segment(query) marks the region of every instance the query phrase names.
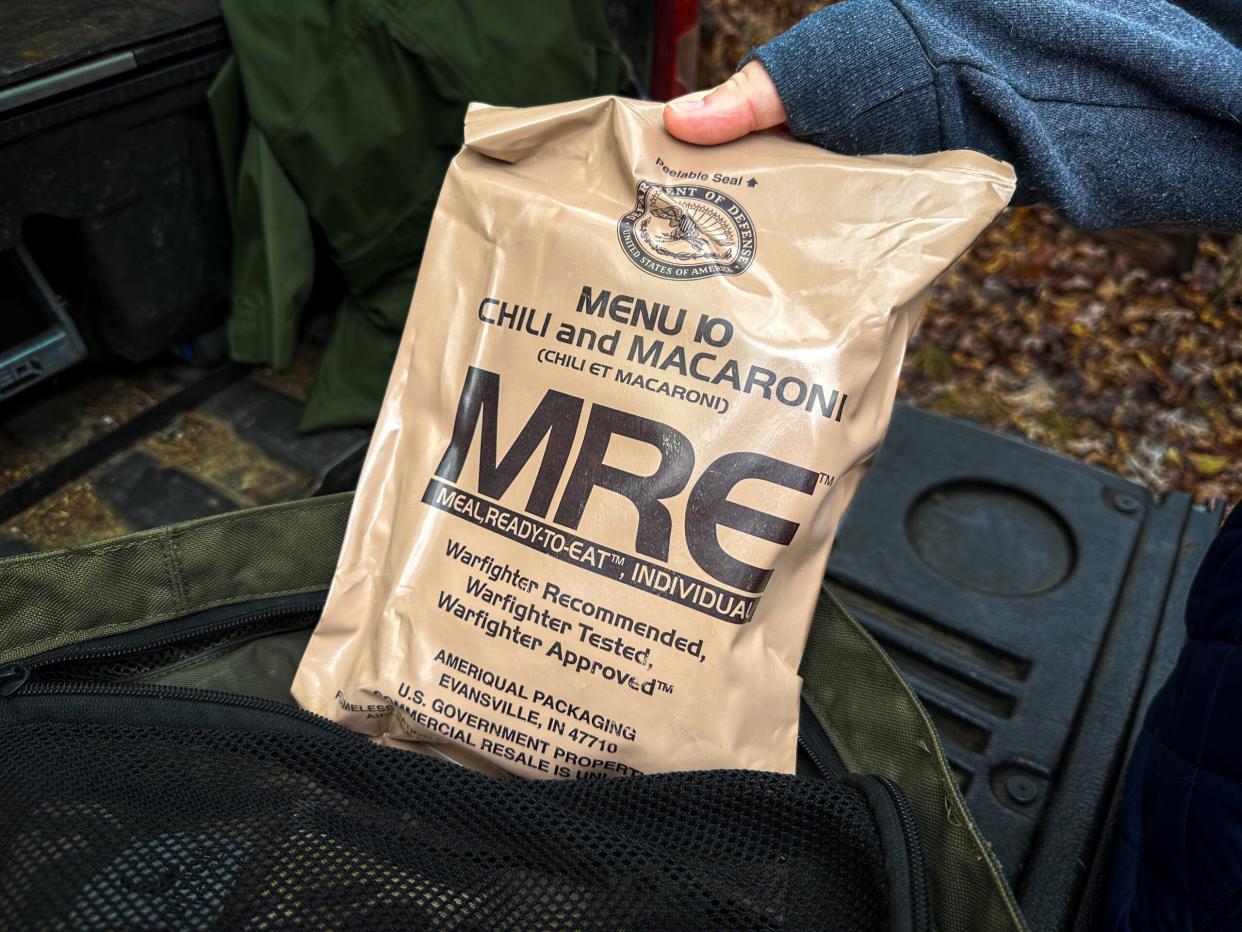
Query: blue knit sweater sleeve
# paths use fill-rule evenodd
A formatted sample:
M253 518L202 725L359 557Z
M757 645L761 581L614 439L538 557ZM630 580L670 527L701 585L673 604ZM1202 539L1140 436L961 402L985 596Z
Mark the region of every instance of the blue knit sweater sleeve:
M850 153L919 153L956 148L974 148L1015 164L1019 179L1018 199L1047 201L1076 225L1091 228L1164 225L1242 230L1242 1L1233 0L847 0L814 14L753 53L774 78L794 135L830 149Z

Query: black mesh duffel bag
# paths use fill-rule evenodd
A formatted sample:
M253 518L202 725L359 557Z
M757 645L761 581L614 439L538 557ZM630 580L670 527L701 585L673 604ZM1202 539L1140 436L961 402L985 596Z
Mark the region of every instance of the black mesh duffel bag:
M833 600L822 601L807 652L799 775L719 771L563 782L498 780L411 752L378 746L294 706L287 691L331 576L350 500L343 495L206 519L73 550L0 561L0 859L0 928L207 929L262 928L959 930L1024 928L1011 895L960 801L925 715L886 657Z

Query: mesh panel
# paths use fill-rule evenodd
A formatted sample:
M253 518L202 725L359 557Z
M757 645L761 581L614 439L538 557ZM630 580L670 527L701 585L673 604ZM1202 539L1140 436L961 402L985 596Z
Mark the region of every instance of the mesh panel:
M0 928L219 928L662 929L768 928L848 930L858 932L888 928L882 856L874 822L859 792L850 785L769 774L718 772L572 782L496 781L419 755L338 738L153 727L58 724L12 728L0 735L0 760L7 761L6 791L0 795Z

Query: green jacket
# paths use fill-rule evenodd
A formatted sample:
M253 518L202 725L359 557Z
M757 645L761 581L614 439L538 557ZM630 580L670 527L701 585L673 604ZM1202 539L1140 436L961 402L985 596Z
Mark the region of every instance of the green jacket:
M518 5L497 0L222 0L223 13L235 53L209 91L234 226L232 308L229 323L230 352L235 360L284 367L291 362L298 340L300 317L316 275L316 228L344 284L344 295L301 422L304 429L371 424L376 416L407 313L425 239L444 171L461 144L464 112L469 101L525 106L617 92L622 70L600 4L594 0L528 0Z

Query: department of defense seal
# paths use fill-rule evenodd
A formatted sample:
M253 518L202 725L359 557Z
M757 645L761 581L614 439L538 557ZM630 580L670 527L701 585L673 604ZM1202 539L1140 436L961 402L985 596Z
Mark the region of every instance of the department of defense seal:
M623 250L634 264L649 274L672 280L693 280L713 275L739 275L748 268L755 254L755 232L748 214L732 197L714 188L696 184L660 185L641 179L636 186L636 206L618 221L618 235Z

